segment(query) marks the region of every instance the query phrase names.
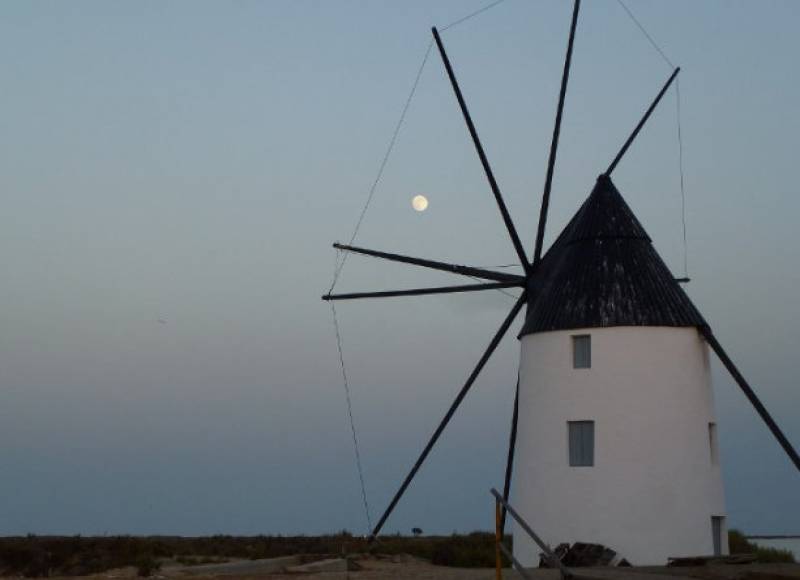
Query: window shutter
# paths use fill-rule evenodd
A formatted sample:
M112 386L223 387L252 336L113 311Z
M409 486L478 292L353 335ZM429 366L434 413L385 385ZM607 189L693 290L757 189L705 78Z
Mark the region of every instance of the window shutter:
M594 466L594 421L569 421L568 426L569 460L569 466Z
M573 368L591 368L591 335L576 335L572 336L573 344Z

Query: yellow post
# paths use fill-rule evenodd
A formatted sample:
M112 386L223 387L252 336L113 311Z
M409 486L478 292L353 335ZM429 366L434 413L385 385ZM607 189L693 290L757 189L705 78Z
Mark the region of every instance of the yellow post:
M496 526L495 537L496 543L495 547L496 557L496 580L502 580L502 561L500 545L502 541L501 522L501 510L500 503L496 501L495 504L495 512Z

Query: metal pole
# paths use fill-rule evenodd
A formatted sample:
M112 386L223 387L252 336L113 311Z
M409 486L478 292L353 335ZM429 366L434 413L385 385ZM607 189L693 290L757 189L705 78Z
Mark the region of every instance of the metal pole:
M574 5L567 50L562 78L556 117L549 156L547 171L537 232L533 263L536 264L541 258L544 234L549 204L554 168L558 145L563 110L571 63L577 21L580 5L580 0L575 0Z
M334 243L333 248L370 256L434 269L472 277L502 282L514 282L523 285L525 282L525 277L517 275L491 271L480 268L452 264L373 250L338 243Z
M526 291L522 294L506 317L461 389L412 468L404 480L372 532L370 540L374 540L382 528L386 520L393 510L445 428L489 359L499 344L501 340L526 301Z
M642 118L632 133L628 138L604 174L610 176L613 171L632 143L648 119L677 75L680 71L680 67L677 66L653 102L647 110Z
M530 268L525 251L514 226L510 215L505 204L480 140L451 65L436 27L432 27L432 32L463 116L492 191L516 252L526 272L530 274Z
M794 464L797 469L800 470L800 457L797 452L778 426L739 371L711 331L710 326L698 327L701 333L739 386L778 442Z

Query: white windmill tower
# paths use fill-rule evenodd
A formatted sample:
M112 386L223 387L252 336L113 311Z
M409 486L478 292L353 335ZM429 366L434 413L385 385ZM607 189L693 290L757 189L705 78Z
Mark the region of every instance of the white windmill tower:
M679 72L675 69L577 213L543 256L543 239L580 1L575 0L533 258L529 260L508 212L437 30L432 32L460 108L524 273L519 275L336 244L340 250L482 279L483 283L392 291L324 295L323 300L337 300L466 292L518 287L523 290L371 533L373 538L378 534L485 365L524 306L528 308L522 332L519 377L514 404L503 497L508 501L513 471L517 473L514 505L548 543L594 542L610 547L634 564L664 564L668 557L726 553L724 497L718 462L708 350L714 350L799 471L800 458L718 342L710 328L652 246L651 240L612 182L611 175ZM523 564L534 565L539 552L525 535L515 534L514 553Z
M708 326L655 251L647 234L608 177L603 174L581 208L542 260L530 292L538 297L529 307L521 338L518 438L514 506L552 542L588 542L606 545L636 564L665 564L669 557L727 553L723 489L718 458L707 343L697 329ZM539 548L523 533L514 535L515 557L528 566L538 561Z

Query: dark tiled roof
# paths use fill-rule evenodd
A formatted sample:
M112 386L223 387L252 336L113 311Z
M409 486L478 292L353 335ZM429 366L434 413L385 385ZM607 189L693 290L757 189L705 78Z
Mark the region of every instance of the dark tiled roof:
M580 328L623 326L702 326L706 323L655 250L646 232L609 178L601 175L590 195L543 258L529 286L529 307L521 336L531 333Z

